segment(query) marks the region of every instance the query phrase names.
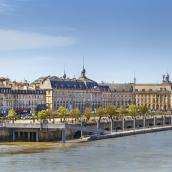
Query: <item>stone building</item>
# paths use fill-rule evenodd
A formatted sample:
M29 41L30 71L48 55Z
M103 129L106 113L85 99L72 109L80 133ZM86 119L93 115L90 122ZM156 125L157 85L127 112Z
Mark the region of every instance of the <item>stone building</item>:
M39 110L46 109L45 95L45 91L43 90L11 90L11 95L12 93L11 100L11 105L16 111L20 113L25 112L29 112L34 109L38 111Z
M12 100L11 88L9 87L0 87L0 111L1 113L5 113L13 106L12 103L13 105Z
M158 84L144 84L128 83L124 84L110 83L102 83L100 84L93 80L89 79L86 75L86 71L84 67L79 78L67 78L65 72L62 77L52 76L41 77L36 80L30 84L27 81L21 82L12 81L8 78L0 77L0 113L6 113L10 108L14 108L18 112L28 112L33 109L39 110L47 108L54 111L58 109L58 107L63 106L71 110L75 108L79 108L83 112L86 107L90 107L94 111L101 106L106 107L112 104L116 105L118 107L124 107L128 108L129 104L136 104L138 107L145 106L152 110L172 110L172 84L170 81L169 74L163 75L162 83Z
M112 83L108 84L108 85L111 91L111 95L113 104L117 106L118 107L123 107L127 108L130 104L134 104L135 100L133 89L133 84L129 83L123 84Z
M33 109L34 109L38 110L43 108L45 109L45 90L33 89L27 81L21 82L12 81L8 78L2 77L0 77L0 114L7 114L7 113L10 108L14 108L17 112L23 113L21 112L29 112Z
M134 91L136 104L138 107L143 106L145 106L152 110L171 110L172 108L172 85L169 78L169 74L168 73L164 75L163 74L163 78L162 83L158 84L135 84L134 87Z
M70 110L75 108L79 108L82 112L86 107L91 107L93 111L98 107L101 106L106 106L110 103L108 99L109 93L110 91L108 86L106 85L100 85L96 82L88 78L87 79L85 67L83 67L80 78L73 78L71 79L66 77L66 74L64 73L63 77L51 76L43 77L39 78L32 83L32 87L36 89L37 88L42 89L46 91L46 104L49 109L54 110L58 109L59 106L63 106L69 109Z

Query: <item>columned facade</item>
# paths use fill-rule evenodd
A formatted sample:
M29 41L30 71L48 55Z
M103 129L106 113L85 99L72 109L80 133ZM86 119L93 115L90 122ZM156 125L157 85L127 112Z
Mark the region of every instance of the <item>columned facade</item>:
M136 105L139 107L145 106L152 110L171 110L172 108L172 85L169 79L169 75L167 74L165 75L163 75L163 80L161 84L135 84L134 87L135 93L135 97Z
M32 83L32 86L36 88L42 89L46 91L46 101L47 107L51 110L56 110L61 106L65 107L70 110L77 108L84 112L85 107L89 107L94 111L96 111L96 107L97 108L101 106L106 106L110 104L109 98L111 95L109 88L109 86L105 85L101 85L94 81L86 77L86 71L83 66L82 72L81 70L81 75L78 79L74 78L70 79L71 78L66 78L66 74L65 73L63 77L52 76L44 77L38 79Z

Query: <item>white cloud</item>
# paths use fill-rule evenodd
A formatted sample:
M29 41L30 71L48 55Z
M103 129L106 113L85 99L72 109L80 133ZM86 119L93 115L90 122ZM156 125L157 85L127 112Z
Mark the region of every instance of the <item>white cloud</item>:
M61 36L57 36L45 35L36 33L28 32L24 32L13 30L6 30L0 29L0 50L14 50L31 49L48 48L55 47L68 46L76 43L76 39L73 37Z

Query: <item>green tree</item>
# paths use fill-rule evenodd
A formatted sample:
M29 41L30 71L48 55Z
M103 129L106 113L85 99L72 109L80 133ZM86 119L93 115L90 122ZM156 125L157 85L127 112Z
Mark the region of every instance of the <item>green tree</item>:
M90 118L92 114L92 112L91 108L87 108L89 107L85 108L84 115L87 119L89 121Z
M38 118L42 120L46 119L50 116L47 115L49 115L47 110L42 110L38 112Z
M139 110L140 114L143 118L143 126L145 129L146 123L146 117L148 114L148 108L145 106L141 107ZM155 119L154 118L154 120L155 120Z
M8 113L8 118L14 122L15 119L16 121L17 115L16 117L17 113L16 112L13 108L9 110Z
M130 115L134 117L137 115L138 111L138 109L136 105L132 104L131 106L130 104L128 110Z
M99 107L96 111L96 113L99 117L99 122L103 116L106 116L106 109L102 107Z
M64 118L64 120L69 116L69 112L65 107L61 106L60 106L57 111L58 112L56 112L58 117L63 118Z
M79 109L77 108L73 109L70 113L70 114L72 118L77 118L78 120L81 116L81 113Z
M120 115L124 117L128 112L126 108L122 107L121 106L118 110L119 114Z
M139 111L141 114L142 115L146 115L148 112L148 108L145 106L144 106L140 108Z
M135 130L136 126L136 115L138 115L138 111L139 113L137 106L133 104L131 105L129 105L128 112L129 110L129 114L133 117L133 127Z
M106 108L107 115L108 115L110 119L114 119L112 118L118 114L117 109L115 105L111 105Z

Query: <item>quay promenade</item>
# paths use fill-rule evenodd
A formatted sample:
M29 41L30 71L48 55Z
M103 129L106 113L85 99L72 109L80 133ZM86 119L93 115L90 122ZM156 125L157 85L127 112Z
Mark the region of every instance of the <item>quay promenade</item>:
M102 119L101 121L95 120L88 122L81 122L73 123L69 121L68 122L60 122L59 120L51 121L52 120L37 121L27 120L29 121L22 120L12 121L0 122L0 141L26 141L30 142L49 141L60 141L64 142L70 140L82 138L87 141L101 139L131 135L138 134L161 131L166 130L172 130L172 116L153 116L155 117L139 118L130 119L108 120Z

